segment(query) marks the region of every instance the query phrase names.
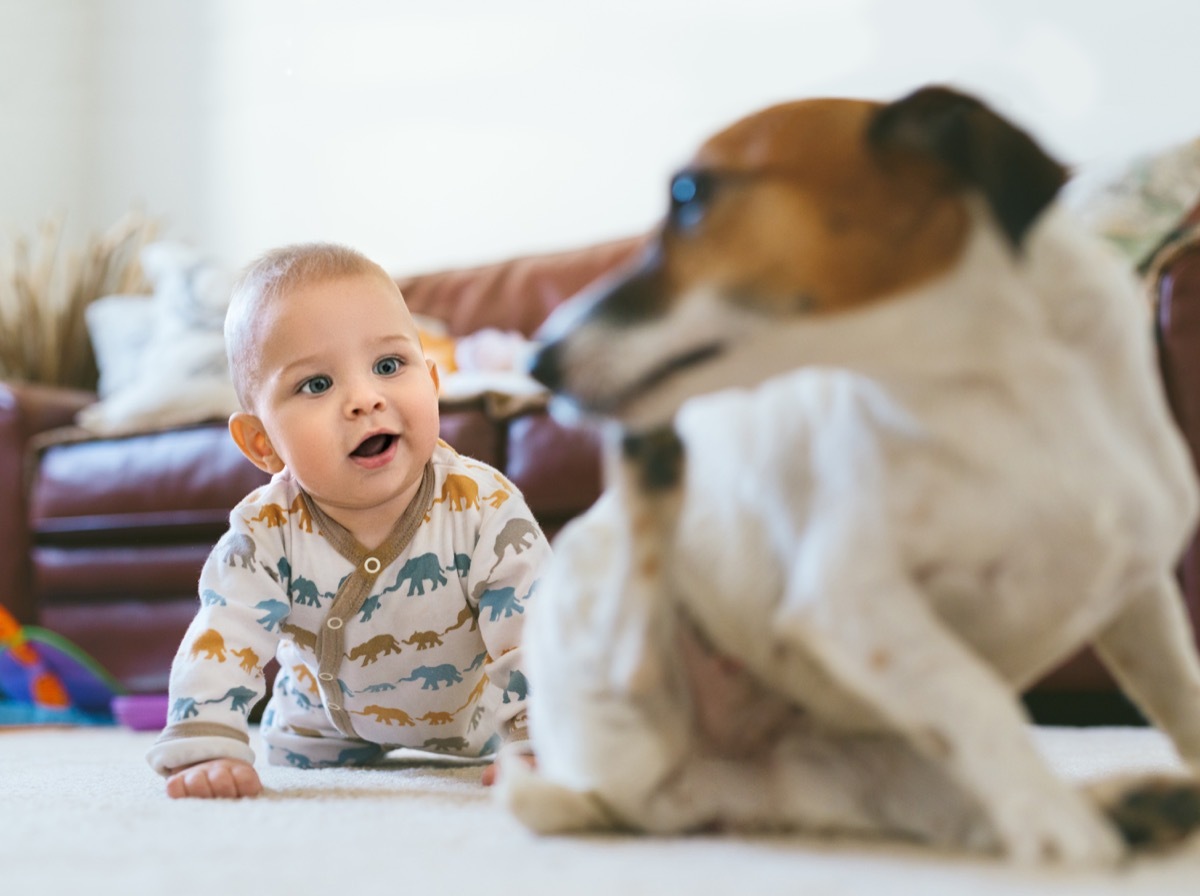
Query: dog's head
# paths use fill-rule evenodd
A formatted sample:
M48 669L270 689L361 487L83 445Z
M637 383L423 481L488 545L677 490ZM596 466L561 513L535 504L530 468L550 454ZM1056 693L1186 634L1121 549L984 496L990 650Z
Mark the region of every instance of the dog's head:
M973 224L967 197L981 195L1013 250L1065 181L1064 169L1042 151L1030 137L977 100L943 87L927 87L891 104L842 99L817 99L774 106L740 121L709 139L671 183L669 213L640 261L568 302L543 325L532 375L586 413L617 418L633 428L662 423L689 397L729 385L750 385L805 363L805 358L779 351L780 334L819 318L846 313L882 301L951 269L962 252Z

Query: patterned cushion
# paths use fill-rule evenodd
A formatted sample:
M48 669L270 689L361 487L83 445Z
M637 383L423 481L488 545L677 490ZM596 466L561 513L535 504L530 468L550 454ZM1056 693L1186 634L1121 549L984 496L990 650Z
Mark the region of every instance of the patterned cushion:
M1172 239L1200 200L1200 137L1157 152L1140 155L1129 162L1116 174L1082 197L1077 209L1084 221L1119 250L1136 270L1145 270L1161 247Z

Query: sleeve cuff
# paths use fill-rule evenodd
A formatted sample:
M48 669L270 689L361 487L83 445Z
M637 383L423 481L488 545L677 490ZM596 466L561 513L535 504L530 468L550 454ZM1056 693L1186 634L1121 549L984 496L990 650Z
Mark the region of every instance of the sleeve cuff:
M237 759L253 765L255 755L249 745L233 738L217 736L199 736L156 742L147 753L147 761L157 773L165 777L182 768L213 759L224 758Z

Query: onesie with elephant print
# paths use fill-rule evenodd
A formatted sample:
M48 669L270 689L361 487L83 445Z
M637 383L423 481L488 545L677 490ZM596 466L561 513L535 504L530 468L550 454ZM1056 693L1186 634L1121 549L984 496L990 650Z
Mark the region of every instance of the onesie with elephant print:
M438 443L416 497L383 544L369 551L319 508L285 470L245 499L231 512L230 527L209 556L200 578L200 606L172 666L168 723L147 758L159 772L225 756L252 762L247 715L265 691L263 667L274 656L280 667L261 725L270 763L306 767L368 763L398 746L478 758L493 754L504 741L524 739L526 682L519 649L524 613L551 549L518 490L498 471Z

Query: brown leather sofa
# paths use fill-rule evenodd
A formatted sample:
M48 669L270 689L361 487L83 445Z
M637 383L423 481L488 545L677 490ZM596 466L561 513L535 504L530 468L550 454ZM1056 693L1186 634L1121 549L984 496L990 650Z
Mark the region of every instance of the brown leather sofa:
M263 477L236 451L222 422L116 439L87 439L71 428L73 415L95 395L27 385L0 384L0 601L24 621L38 623L76 641L133 692L153 693L165 690L170 661L195 607L197 573L210 547L223 531L228 510ZM490 326L531 334L554 307L589 282L635 257L644 240L634 238L576 250L397 279L413 310L444 319L457 337ZM541 411L495 420L482 405L444 410L441 432L452 445L500 468L521 488L534 512L550 534L590 505L600 490L597 443L589 432L562 428ZM1154 277L1162 364L1172 405L1195 456L1200 457L1200 238L1177 249ZM1087 696L1115 697L1112 682L1088 653L1062 667L1032 690L1031 697L1071 697L1056 704L1061 718ZM1200 545L1192 543L1180 570L1194 629L1200 614Z

